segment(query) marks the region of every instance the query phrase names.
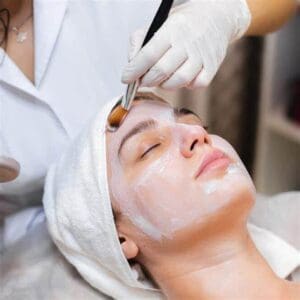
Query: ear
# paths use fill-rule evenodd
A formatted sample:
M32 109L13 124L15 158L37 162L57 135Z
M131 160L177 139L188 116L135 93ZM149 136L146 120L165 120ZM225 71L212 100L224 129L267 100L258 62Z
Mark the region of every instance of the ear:
M124 254L127 259L132 259L136 257L139 251L139 249L137 245L133 240L129 238L125 235L121 234L119 234L119 239L121 246L122 250Z

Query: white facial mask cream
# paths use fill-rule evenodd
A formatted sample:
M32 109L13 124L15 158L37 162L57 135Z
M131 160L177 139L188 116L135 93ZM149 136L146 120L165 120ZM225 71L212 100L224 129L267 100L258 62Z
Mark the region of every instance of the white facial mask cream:
M237 194L237 189L248 190L252 188L252 183L243 165L239 162L231 164L220 178L204 179L192 178L197 166L193 164L179 152L182 141L179 126L191 126L186 124L176 124L174 117L169 111L165 111L160 108L149 112L146 117L152 117L160 122L160 126L170 126L171 142L167 149L159 157L147 164L140 176L128 182L121 164L117 159L110 162L112 167L111 188L113 195L122 214L126 216L130 221L146 235L155 240L159 240L163 238L172 239L178 231L201 223L227 205ZM221 151L223 147L218 147Z

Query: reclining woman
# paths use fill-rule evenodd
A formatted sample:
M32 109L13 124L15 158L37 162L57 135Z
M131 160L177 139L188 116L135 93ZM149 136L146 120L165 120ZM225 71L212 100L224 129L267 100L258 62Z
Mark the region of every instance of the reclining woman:
M122 125L116 132L106 131L106 120L116 101L109 104L100 114L95 121L52 169L48 175L44 203L50 233L59 249L93 287L116 299L156 299L165 297L169 299L300 299L300 285L282 279L273 270L277 268L269 265L258 250L259 241L255 241L255 228L247 226L248 217L255 200L255 189L251 179L234 149L222 138L208 134L199 117L185 109L175 109L153 94L140 94ZM300 253L298 263L300 267Z

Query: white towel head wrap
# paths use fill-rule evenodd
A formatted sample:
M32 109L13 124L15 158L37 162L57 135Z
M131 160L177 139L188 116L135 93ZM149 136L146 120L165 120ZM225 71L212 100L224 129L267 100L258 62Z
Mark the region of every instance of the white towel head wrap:
M139 272L131 268L122 252L114 221L108 187L106 161L106 141L105 134L107 118L114 105L120 97L114 99L104 107L91 124L83 131L57 163L51 167L47 177L44 196L43 200L48 223L48 227L54 241L66 258L79 272L85 280L98 290L115 299L163 299L162 294L151 286L147 280L141 277Z

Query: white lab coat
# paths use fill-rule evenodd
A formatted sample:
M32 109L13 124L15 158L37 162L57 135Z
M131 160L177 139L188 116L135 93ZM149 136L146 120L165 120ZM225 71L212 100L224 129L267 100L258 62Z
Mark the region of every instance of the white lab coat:
M0 47L0 62L3 58L0 68L0 155L11 157L20 162L21 168L19 177L12 182L0 184L0 216L6 215L21 208L39 202L41 198L44 180L49 165L55 161L92 116L105 102L122 93L126 87L121 84L122 67L126 64L130 34L139 28L149 25L160 3L159 0L63 0L56 1L50 0L34 0L35 83L31 83L8 56L3 57L4 52Z

